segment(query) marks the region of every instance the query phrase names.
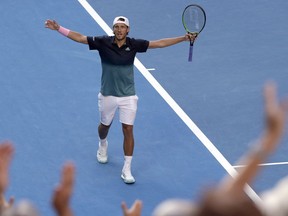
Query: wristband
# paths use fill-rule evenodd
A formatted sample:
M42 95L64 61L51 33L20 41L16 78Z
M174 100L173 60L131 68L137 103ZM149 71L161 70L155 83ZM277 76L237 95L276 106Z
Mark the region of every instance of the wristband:
M60 26L58 30L58 32L67 37L70 31L70 30L65 28L61 26Z

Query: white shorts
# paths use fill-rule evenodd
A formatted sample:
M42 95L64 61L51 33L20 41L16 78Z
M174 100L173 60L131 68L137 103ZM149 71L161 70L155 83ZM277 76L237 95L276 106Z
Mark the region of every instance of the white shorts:
M111 124L117 110L118 108L119 112L119 119L121 123L129 125L133 125L136 117L137 105L138 100L138 96L135 95L131 96L123 97L107 96L103 96L100 92L98 95L98 106L100 114L100 122L105 125L107 126Z

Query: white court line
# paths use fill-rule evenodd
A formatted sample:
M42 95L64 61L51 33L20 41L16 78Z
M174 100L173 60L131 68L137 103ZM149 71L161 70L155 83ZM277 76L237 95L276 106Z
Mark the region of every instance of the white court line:
M153 68L147 68L148 71L155 71L157 69Z
M276 162L272 163L266 163L260 164L257 166L268 166L283 165L288 165L288 162ZM232 167L237 168L241 168L247 166L245 165L235 165Z
M162 97L175 112L189 128L197 137L209 151L223 167L231 176L235 177L237 174L236 170L233 167L226 159L218 150L214 145L197 126L190 118L174 100L158 82L138 59L139 58L135 58L134 64L136 67L147 80L155 89ZM102 28L108 35L112 35L112 30L106 23L91 6L86 0L77 0L91 16ZM261 204L261 200L259 197L251 187L247 185L246 190L248 195L257 203Z

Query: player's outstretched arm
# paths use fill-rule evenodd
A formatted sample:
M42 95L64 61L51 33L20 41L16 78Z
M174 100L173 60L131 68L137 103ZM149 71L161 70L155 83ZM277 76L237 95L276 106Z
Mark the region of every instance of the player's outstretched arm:
M185 41L194 41L196 39L196 35L190 34L185 34L187 35L177 37L169 38L160 39L160 40L149 41L149 47L147 48L162 48L177 44L178 43Z
M60 25L54 20L49 20L49 19L45 21L45 27L50 29L52 30L56 30L63 35L77 42L85 44L88 44L87 37L88 36L86 36L74 31L72 31L63 27Z

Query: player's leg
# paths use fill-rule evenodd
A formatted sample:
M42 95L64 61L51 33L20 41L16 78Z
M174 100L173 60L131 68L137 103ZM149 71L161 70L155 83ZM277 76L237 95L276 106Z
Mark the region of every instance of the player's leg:
M98 127L98 133L100 140L102 140L106 139L111 125L112 123L109 125L108 126L103 124L102 125L101 121Z
M112 96L108 96L106 97L99 93L98 98L98 105L100 116L100 123L98 127L99 143L99 145L97 153L97 159L99 163L107 163L108 161L108 151L107 153L108 145L107 136L115 114L117 107L117 102L116 98Z
M127 156L131 156L133 155L134 147L134 140L133 129L133 125L122 124L122 129L124 137L123 145L124 155Z
M131 172L131 166L133 154L134 146L133 126L133 125L122 124L122 128L124 137L123 145L124 155L124 163L121 176L125 183L126 183L130 184L135 182L135 178L133 176Z
M123 143L124 159L124 163L121 176L125 183L131 184L135 182L135 180L131 172L131 164L133 155L134 147L134 142L133 127L136 116L138 98L135 94L135 96L124 97L124 98L119 99L119 113L120 121L122 124L122 129L124 138Z

